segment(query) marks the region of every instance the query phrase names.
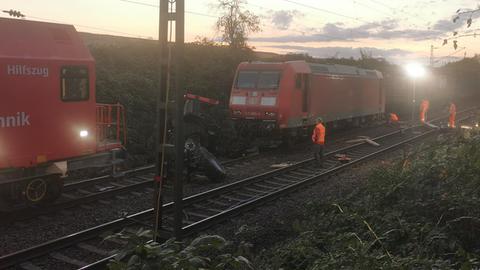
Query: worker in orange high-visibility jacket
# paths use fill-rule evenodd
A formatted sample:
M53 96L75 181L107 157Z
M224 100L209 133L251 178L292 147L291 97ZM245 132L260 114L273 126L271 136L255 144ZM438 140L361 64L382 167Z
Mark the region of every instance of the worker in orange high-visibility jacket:
M398 123L399 119L400 118L396 115L398 114L392 113L390 113L389 118L389 123L391 124Z
M455 124L456 110L456 105L452 102L451 101L449 108L449 121L448 126L451 128L455 128Z
M317 162L319 166L323 166L324 156L325 135L326 131L322 118L318 118L316 121L316 125L313 131L312 136L312 141L314 145L313 148L314 153L314 157Z
M420 120L423 124L426 120L426 115L429 108L429 101L427 100L422 100L421 104L420 105Z

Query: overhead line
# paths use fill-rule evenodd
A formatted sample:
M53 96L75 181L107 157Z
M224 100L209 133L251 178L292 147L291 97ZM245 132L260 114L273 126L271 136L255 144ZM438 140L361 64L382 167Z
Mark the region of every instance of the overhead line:
M390 9L390 11L394 16L398 14L395 13L402 13L408 16L418 20L418 21L425 22L425 21L412 13L401 10L398 10L398 9L385 4L380 1L376 0L369 0L372 2L382 6L386 8ZM402 18L403 20L405 19L403 18ZM415 24L412 25L415 26Z
M146 6L152 7L159 8L159 5L152 4L138 1L128 0L118 0L120 1L134 4ZM219 17L215 16L208 14L191 11L187 11L186 9L185 13L201 16L213 18L217 18Z
M308 8L326 13L327 13L338 16L354 20L366 23L370 23L370 22L357 18L345 15L332 11L324 9L309 5L305 4L290 0L282 0L284 1L293 4L301 6Z
M438 57L439 59L438 59L434 61L435 63L440 61L440 59L445 58L448 58L453 56L454 55L467 49L468 48L464 47L459 50L456 50L456 51L446 56Z
M341 40L354 41L345 37L337 37L325 34L318 33L314 33L314 35L330 38L332 40L325 40L325 42L327 42L337 40ZM271 10L270 8L256 4L247 3L247 5L257 7L261 9ZM306 31L296 30L292 29L289 31L297 32L301 34L301 35L305 35ZM274 27L273 25L269 25L267 26Z
M160 7L157 5L131 0L118 0L120 1L128 3L136 4L141 5L158 8ZM325 37L329 38L333 40L348 40L348 38L340 37L336 37L323 34L314 34L316 35ZM201 13L195 12L188 12L190 13L198 15L202 15L211 17L218 18L215 16L209 15ZM255 6L261 8L267 9L269 8L259 5L253 4L249 4L247 5ZM292 31L298 32L302 34L306 33L299 30L294 30Z
M375 11L382 14L382 15L387 16L392 16L388 14L385 14L385 12L378 9L372 7L363 3L360 1L353 0L353 3L364 7Z
M154 4L147 3L133 0L118 0L120 1L128 3L146 6L150 7L159 8L159 6ZM325 42L337 40L352 40L344 37L337 37L324 34L316 33L313 34L316 35L324 37L331 39L332 40L325 40ZM206 16L215 18L219 18L218 17L211 15L200 13L198 12L186 11L184 12L189 13L197 15ZM254 4L249 4L247 5L254 6L261 8L267 9L269 8L260 5ZM303 35L306 33L303 31L298 30L294 30L292 31L300 33ZM340 15L345 17L345 16L340 14Z
M378 4L387 8L392 9L390 10L395 10L394 8L389 6L385 4L380 1L374 0L370 0L370 1Z
M51 19L38 17L26 15L27 18L32 18L37 20L46 21L63 24L70 24L79 27L92 29L99 30L111 33L126 35L133 37L146 39L150 39L152 37L139 35L137 34L133 34L125 32L109 29L91 26L78 24L69 23Z

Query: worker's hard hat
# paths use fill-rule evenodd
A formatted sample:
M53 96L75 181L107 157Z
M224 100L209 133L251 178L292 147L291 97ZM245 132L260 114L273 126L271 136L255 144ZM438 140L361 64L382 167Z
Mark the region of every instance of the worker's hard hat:
M323 121L322 117L318 117L316 120L317 124L319 122L323 122Z

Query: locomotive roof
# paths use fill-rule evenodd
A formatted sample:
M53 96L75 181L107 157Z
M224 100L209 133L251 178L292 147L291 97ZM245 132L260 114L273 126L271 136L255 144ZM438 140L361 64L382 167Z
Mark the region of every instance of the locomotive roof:
M379 79L383 78L382 73L376 70L371 70L358 68L353 66L341 65L336 64L332 65L324 64L319 64L307 63L310 67L312 73L321 74L343 75L356 76L371 78L375 78Z
M44 59L61 60L72 60L93 61L93 57L80 38L75 28L71 25L58 24L42 22L14 19L0 18L0 58Z
M303 60L297 60L299 61L276 62L263 62L259 61L249 62L243 62L246 64L273 65L281 65L286 64L292 67L296 72L301 73L326 74L333 75L337 75L356 76L368 78L382 79L383 77L382 73L376 70L364 69L352 66L333 64L323 64L309 63Z

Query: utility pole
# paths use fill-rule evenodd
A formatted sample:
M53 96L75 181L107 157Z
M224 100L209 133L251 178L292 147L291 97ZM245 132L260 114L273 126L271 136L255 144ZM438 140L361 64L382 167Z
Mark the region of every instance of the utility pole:
M168 1L161 0L159 8L159 20L158 53L158 61L159 65L158 70L158 79L157 83L158 91L156 97L156 111L155 134L155 158L154 195L153 199L154 205L154 230L153 241L158 242L159 233L162 226L163 210L162 212L163 198L162 189L166 174L164 165L166 156L164 143L166 140L165 136L166 132L166 127L165 122L167 118L167 113L166 109L168 101L166 97L167 89L168 50L167 46L168 40L168 21L167 17Z
M184 79L184 53L185 9L184 0L169 0L176 3L175 10L175 48L176 84L175 82L176 89L175 102L176 106L175 115L175 147L176 151L175 158L175 171L174 194L174 237L179 240L182 238L183 218L183 199L184 157L185 142L184 135L184 122L183 118L184 114L184 90L185 86Z
M431 45L430 50L430 67L433 68L434 62L434 49L438 49L438 47L433 47L435 46Z
M183 172L184 166L183 162L184 156L183 108L184 106L184 74L183 70L184 54L184 0L160 0L159 23L159 48L160 54L159 91L157 95L156 154L155 198L155 216L154 241L158 242L158 238L162 225L162 185L167 175L169 180L173 181L174 185L174 225L173 232L176 239L180 240L182 236L183 218L183 180L184 176ZM173 86L175 92L173 96L175 101L173 110L174 116L174 146L167 144L166 136L166 132L169 114L171 79L172 70L174 70L174 76L175 80ZM171 40L174 35L175 41ZM174 69L171 68L173 63Z
M431 45L430 52L430 67L433 67L433 62L434 60L433 61L434 56L433 51L434 51L434 47L435 46Z

